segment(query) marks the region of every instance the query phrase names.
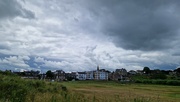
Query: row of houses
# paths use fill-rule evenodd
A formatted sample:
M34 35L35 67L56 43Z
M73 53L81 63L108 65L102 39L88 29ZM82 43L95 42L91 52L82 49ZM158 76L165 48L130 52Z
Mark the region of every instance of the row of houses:
M80 80L108 80L109 71L108 71L104 69L99 69L99 65L97 68L97 70L92 71L78 72L76 74L76 78Z
M40 71L35 71L31 70L31 71L17 72L12 72L15 74L21 76L21 78L26 79L39 79Z
M57 81L68 80L74 80L72 79L79 80L123 80L127 77L127 73L126 69L122 68L123 69L117 69L113 72L112 73L109 71L105 69L100 69L98 65L97 68L97 69L92 71L76 72L66 73L62 70L57 70L54 72L53 72L55 77L53 78ZM41 77L44 78L46 77Z
M110 72L104 69L100 69L98 65L97 68L97 70L91 71L77 72L65 73L65 72L61 70L56 70L54 73L53 71L54 75L54 79L58 81L71 79L72 81L72 79L81 80L108 80L108 76ZM41 77L44 78L46 77Z
M98 67L97 65L97 69L92 71L76 72L66 73L62 70L57 70L53 72L52 73L52 77L48 77L47 73L45 74L39 74L39 71L31 71L17 72L15 73L22 76L22 78L38 79L36 78L38 78L42 80L46 79L50 79L56 81L71 80L75 79L73 80L124 80L125 77L127 77L127 73L126 69L122 68L123 69L117 69L113 72L111 72L105 69L100 69L99 65Z
M135 70L137 71L132 70L128 71L124 68L114 70L116 71L111 72L105 69L100 69L98 65L97 68L98 69L91 71L76 72L66 73L62 70L57 70L53 72L50 71L50 75L47 73L48 71L44 74L40 74L40 71L32 71L16 72L12 72L12 73L16 74L22 77L23 78L33 79L50 80L58 81L71 80L115 80L117 81L124 80L122 81L126 80L126 81L128 80L135 75L149 75L147 76L154 78L151 76L161 74L169 75L173 77L178 76L180 76L180 68L177 69L173 71L171 70L160 70L158 69L150 70L150 73L148 74L146 73L142 70ZM11 71L11 70L9 71L7 72L11 72Z

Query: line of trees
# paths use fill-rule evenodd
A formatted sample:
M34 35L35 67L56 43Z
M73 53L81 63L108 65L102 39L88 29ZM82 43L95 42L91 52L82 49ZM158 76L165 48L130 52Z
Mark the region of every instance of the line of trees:
M151 84L155 84L168 85L172 85L179 86L180 84L180 68L178 68L172 71L173 70L162 70L156 69L152 70L148 67L144 67L142 71L142 74L138 74L131 77L134 82L136 83Z

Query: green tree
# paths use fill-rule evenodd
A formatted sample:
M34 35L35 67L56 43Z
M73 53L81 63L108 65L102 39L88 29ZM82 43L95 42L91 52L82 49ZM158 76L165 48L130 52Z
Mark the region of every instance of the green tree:
M175 72L180 73L180 68L178 68L174 70Z
M151 71L149 67L145 67L144 66L143 71L145 74L149 74Z
M47 78L51 78L51 80L54 76L53 72L50 71L52 70L48 70L46 73Z
M173 71L177 73L175 74L178 76L180 76L180 68L178 68Z

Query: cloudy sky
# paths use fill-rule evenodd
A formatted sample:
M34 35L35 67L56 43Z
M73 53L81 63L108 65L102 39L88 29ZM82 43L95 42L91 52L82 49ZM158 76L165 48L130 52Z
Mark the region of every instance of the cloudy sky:
M72 71L84 71L95 70L97 65L108 70L112 71L118 68L125 68L128 70L134 70L143 69L144 66L148 66L152 69L174 69L180 66L180 11L180 0L0 0L0 70L7 70L19 71L28 70L40 70L45 73L48 70L54 70L61 69L67 72Z

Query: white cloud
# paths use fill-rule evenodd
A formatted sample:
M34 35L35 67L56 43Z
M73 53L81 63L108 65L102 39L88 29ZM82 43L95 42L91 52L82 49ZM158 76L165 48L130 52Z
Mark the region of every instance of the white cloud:
M6 70L5 69L9 70L7 69L12 70L18 69L22 70L20 69L29 70L34 69L32 68L27 64L24 62L30 59L28 56L8 56L10 57L5 57L5 58L0 60L0 62L1 66L2 64L1 69L2 69Z
M111 18L111 14L105 14L109 10L105 7L100 10L104 12L92 11L96 9L85 5L87 5L86 1L60 0L54 0L48 1L38 0L24 1L18 0L17 3L23 10L27 11L31 11L34 15L30 20L27 13L26 17L22 16L16 15L11 18L8 18L8 20L4 20L0 19L0 54L5 55L9 55L10 57L1 58L0 63L6 64L8 66L15 66L19 67L23 69L34 69L25 61L31 61L30 57L34 57L34 62L30 63L38 68L36 69L46 70L51 69L53 70L58 69L62 69L66 71L76 71L95 70L97 65L100 65L100 68L106 68L110 70L113 70L117 68L127 68L128 70L135 69L141 69L145 66L153 66L167 64L180 64L178 55L175 57L170 54L174 53L178 53L179 49L175 48L177 50L159 51L146 51L148 52L137 50L126 50L119 47L115 46L113 42L114 37L103 33L106 33L102 31L102 25L104 20L108 20L105 24L108 22L115 23ZM177 45L180 42L176 40L172 43ZM107 15L107 19L103 17ZM10 56L15 55L17 56Z

